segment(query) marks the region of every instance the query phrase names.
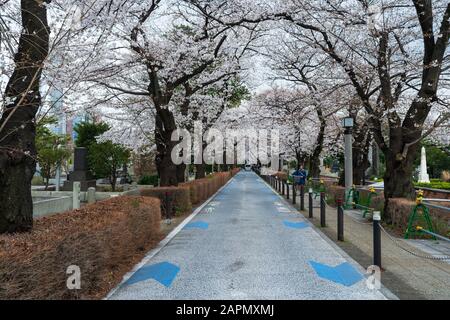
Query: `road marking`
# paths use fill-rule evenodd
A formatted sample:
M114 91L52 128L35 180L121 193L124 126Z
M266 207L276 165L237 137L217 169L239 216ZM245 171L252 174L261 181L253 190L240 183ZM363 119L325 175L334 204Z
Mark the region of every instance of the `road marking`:
M205 209L205 212L210 214L214 212L214 208L213 207L209 207Z
M308 223L304 222L293 222L284 220L283 223L286 227L298 229L302 229L306 228L310 226Z
M176 276L181 269L177 266L168 262L162 262L156 264L145 266L140 269L130 278L126 281L125 285L130 285L150 279L153 279L165 286L166 288L170 287Z
M184 228L185 229L193 229L195 228L200 229L204 229L204 230L208 229L209 224L203 221L195 221L197 222L192 222L187 224Z
M334 267L324 264L319 263L314 261L309 261L312 267L315 271L318 276L324 279L337 283L341 284L348 287L351 286L360 281L364 278L362 274L355 269L350 263L346 262L343 263Z

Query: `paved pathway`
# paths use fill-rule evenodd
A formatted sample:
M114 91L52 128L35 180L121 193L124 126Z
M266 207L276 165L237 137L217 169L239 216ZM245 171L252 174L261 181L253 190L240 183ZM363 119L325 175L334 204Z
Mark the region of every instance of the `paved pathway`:
M328 241L301 215L293 211L292 207L277 195L253 172L241 172L188 224L158 253L112 294L111 299L386 299L380 291L367 289L362 268L351 260L339 249Z

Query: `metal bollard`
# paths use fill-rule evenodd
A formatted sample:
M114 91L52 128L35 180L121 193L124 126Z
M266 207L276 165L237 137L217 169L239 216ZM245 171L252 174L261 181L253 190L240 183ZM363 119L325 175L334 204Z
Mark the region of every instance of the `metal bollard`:
M300 185L300 210L304 211L305 210L304 195L304 185Z
M326 227L326 217L325 198L325 194L326 193L322 192L320 194L320 219L321 227Z
M289 201L290 196L289 183L286 183L286 188L287 190L286 197Z
M337 202L337 233L338 241L344 241L344 218L343 201L342 199L338 199Z
M296 202L296 187L294 183L293 186L293 195L292 202L295 206Z
M313 191L311 187L309 190L309 218L313 218Z
M379 211L375 211L374 210L372 220L373 218L373 265L374 265L378 266L381 270L381 230L380 225L381 215Z

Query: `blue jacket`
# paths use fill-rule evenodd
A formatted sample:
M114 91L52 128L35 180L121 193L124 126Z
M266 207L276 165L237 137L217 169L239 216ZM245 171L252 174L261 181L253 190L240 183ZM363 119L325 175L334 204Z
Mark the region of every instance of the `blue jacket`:
M295 184L300 185L305 185L307 176L307 174L306 170L302 169L298 169L300 170L296 170L293 174L293 176Z

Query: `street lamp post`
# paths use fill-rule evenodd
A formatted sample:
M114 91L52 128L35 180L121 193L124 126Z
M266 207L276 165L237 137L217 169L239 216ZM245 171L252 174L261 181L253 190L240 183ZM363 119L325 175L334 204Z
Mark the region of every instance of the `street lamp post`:
M279 167L278 171L283 171L284 163L284 157L285 153L283 152L281 153L279 153Z
M345 186L346 194L348 194L352 187L353 183L353 170L352 147L352 134L354 123L354 119L351 117L347 117L342 120L342 124L345 130L344 132L345 154Z

